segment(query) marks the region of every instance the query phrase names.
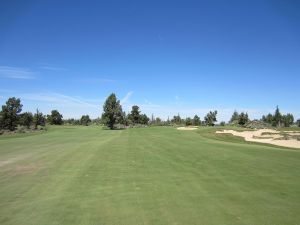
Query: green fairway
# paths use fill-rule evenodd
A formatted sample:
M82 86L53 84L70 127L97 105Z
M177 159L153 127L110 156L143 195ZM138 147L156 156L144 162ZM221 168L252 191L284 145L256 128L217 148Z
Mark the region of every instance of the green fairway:
M194 131L179 131L172 127L139 128L123 130L106 130L96 126L89 127L79 126L50 127L49 131L37 134L6 136L0 136L0 225L85 225L120 224L124 225L147 224L203 224L207 225L211 224L286 225L297 225L300 220L300 150L291 149L245 142L239 138L233 137L216 136L213 128L204 128Z

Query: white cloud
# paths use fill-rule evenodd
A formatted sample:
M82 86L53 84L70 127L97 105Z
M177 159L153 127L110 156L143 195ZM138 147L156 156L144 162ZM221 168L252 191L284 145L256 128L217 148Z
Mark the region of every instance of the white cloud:
M65 71L68 69L60 67L46 66L42 66L38 68L48 70L55 71Z
M25 68L13 67L4 66L0 66L0 77L4 78L13 79L22 79L24 80L35 79L35 74L34 72L30 70Z
M133 93L131 90L130 92L128 92L125 96L120 102L120 103L122 106L126 106L128 104L131 97Z
M79 98L69 96L58 93L40 93L38 94L22 94L22 99L27 100L35 101L39 102L50 103L59 105L60 104L67 107L69 106L86 107L99 108L99 105L104 101L99 99L99 104L95 104L95 100L87 100Z
M100 99L85 99L80 97L76 97L70 96L64 94L52 92L47 92L45 93L28 93L20 94L23 105L23 111L29 111L34 112L36 108L39 108L41 112L45 114L49 114L51 110L56 109L60 111L63 114L64 118L79 118L83 115L87 114L91 116L91 118L98 118L101 114L102 107L104 100L99 98Z

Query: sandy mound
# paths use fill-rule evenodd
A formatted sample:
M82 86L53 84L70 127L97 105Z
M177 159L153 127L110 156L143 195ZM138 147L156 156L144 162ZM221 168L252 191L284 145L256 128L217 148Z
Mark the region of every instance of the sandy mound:
M300 136L300 132L294 131L285 131L283 132L288 133L288 135L296 136Z
M177 130L196 130L199 128L195 126L190 126L192 127L178 127Z
M233 134L234 136L238 136L242 137L247 141L266 143L275 145L280 146L294 148L300 148L300 141L296 140L297 139L283 140L276 140L279 138L284 138L284 136L280 135L280 132L270 129L259 129L261 130L250 131L246 131L240 132L232 130L217 131L216 133L223 134Z

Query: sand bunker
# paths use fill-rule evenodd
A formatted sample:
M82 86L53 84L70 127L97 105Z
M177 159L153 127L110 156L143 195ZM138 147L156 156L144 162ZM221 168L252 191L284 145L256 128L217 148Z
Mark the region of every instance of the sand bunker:
M275 130L269 129L258 129L260 130L250 131L246 131L240 132L232 130L216 131L216 133L221 134L232 134L235 136L243 137L246 141L257 142L262 143L266 143L279 146L294 148L300 148L300 142L296 139L282 140L277 140L285 137L279 133L281 132ZM286 134L290 135L290 132Z
M191 126L189 127L178 127L177 130L196 130L199 128L195 126Z

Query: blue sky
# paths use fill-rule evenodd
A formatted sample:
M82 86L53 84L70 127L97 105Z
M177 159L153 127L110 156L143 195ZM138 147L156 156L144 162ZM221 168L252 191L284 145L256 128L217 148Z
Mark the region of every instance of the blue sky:
M179 113L183 117L199 114L202 120L207 111L217 109L219 121L229 119L234 109L247 111L251 118L260 118L262 114L273 112L277 104L283 112L291 112L300 119L299 89L300 83L300 1L144 1L10 1L0 1L0 105L4 104L8 97L13 96L21 98L23 105L23 111L34 111L37 107L45 114L56 108L67 118L88 114L95 118L101 115L103 101L112 92L116 93L126 111L134 104L138 104L143 112L164 118Z

